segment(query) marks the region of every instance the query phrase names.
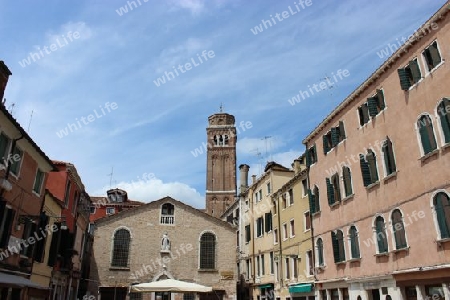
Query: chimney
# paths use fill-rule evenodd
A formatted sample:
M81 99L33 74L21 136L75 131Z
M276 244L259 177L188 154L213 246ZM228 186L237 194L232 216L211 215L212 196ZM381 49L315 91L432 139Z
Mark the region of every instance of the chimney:
M240 192L246 191L245 190L247 187L248 189L248 180L249 166L245 164L241 164L239 167L240 173Z
M3 99L6 86L10 75L12 75L12 74L8 68L4 63L3 61L0 61L0 102L3 103Z
M252 183L253 185L256 181L256 175L252 175Z

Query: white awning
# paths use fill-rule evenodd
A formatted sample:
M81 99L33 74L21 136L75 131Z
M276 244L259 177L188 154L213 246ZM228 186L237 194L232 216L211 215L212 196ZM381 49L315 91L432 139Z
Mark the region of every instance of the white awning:
M212 288L198 284L170 279L163 280L147 283L143 283L136 285L131 286L131 292L166 292L164 291L173 292L211 292Z
M33 282L30 280L23 277L8 274L0 272L0 284L6 284L10 286L11 287L17 287L21 288L26 287L40 289L44 289L46 290L50 288L46 287L45 287Z

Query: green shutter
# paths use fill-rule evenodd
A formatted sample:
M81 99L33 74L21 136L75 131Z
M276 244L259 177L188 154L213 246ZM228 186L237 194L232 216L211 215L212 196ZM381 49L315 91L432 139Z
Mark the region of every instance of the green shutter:
M450 113L446 111L447 107L450 111L450 100L446 98L444 98L440 104L438 110L438 112L442 129L443 130L445 143L450 143Z
M376 116L378 114L378 110L377 103L378 105L377 97L371 97L367 99L368 101L368 105L369 115L372 117Z
M314 163L318 161L317 155L317 151L316 146L315 144L312 148L313 150L313 157Z
M331 205L335 203L334 194L333 185L331 183L329 178L326 178L327 191L328 201L329 205Z
M354 258L358 258L360 257L358 241L358 237L357 233L356 228L352 226L350 229L350 233L351 249L351 257Z
M318 257L319 266L323 266L324 265L323 252L323 243L322 239L320 239L317 241Z
M431 144L430 139L427 128L427 124L429 121L429 119L425 116L423 117L421 117L419 121L419 132L421 139L422 146L423 148L424 154L428 154L429 153L433 150Z
M370 170L368 164L365 160L364 156L361 153L360 155L360 164L361 170L364 186L367 186L371 184L371 179Z
M339 262L339 243L335 233L333 232L331 232L332 243L333 251L334 261L335 263Z
M339 121L339 133L343 141L346 138L344 125L343 121Z
M315 203L314 195L312 193L310 189L308 189L309 202L311 214L315 213L316 212Z
M378 105L382 111L385 107L385 103L384 94L383 90L377 89L376 92L377 93L376 96L378 99Z
M328 146L328 142L327 135L323 135L323 151L325 155L326 155L329 150L330 150Z
M388 251L387 245L386 242L386 236L384 228L384 219L378 217L376 221L376 235L378 246L379 251L380 253L384 253Z
M311 163L311 149L307 149L306 152L306 166L309 167L310 167Z
M379 178L378 177L376 159L375 155L373 152L369 151L369 152L366 157L367 157L367 163L368 163L371 180L371 183L377 182Z
M417 83L421 78L421 74L419 66L417 60L411 60L409 63L409 67L411 71L414 83Z
M351 176L350 169L347 167L343 167L343 182L344 180L345 193L346 197L351 195L353 192L352 193Z
M332 147L335 147L339 142L339 136L338 129L334 127L332 128L331 129L331 135Z
M439 227L441 240L442 239L446 238L450 238L450 224L446 222L448 221L447 220L445 212L445 207L448 206L449 214L450 212L450 199L443 193L438 193L435 198L435 208Z
M411 86L411 85L406 69L397 69L400 81L400 85L402 90L407 91Z
M435 41L428 49L432 59L433 66L434 66L438 65L441 61L441 57L439 53L439 51L437 47L437 43Z

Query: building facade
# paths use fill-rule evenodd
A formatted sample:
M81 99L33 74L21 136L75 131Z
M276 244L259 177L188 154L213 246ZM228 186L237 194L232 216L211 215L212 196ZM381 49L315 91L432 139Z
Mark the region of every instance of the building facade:
M62 206L61 217L56 224L58 231L52 235L48 264L52 269L51 290L52 298L73 300L79 297L83 297L87 287L87 283L82 281L82 273L83 259L89 259L89 254L85 254L86 248L86 244L90 239L89 237L91 233L89 223L90 209L92 205L89 195L86 193L84 185L75 166L71 163L59 161L53 161L58 171L50 173L46 186L49 192L56 198L62 201Z
M234 116L222 112L212 115L208 118L207 137L207 161L206 184L206 212L209 214L219 218L234 201L236 194L236 147L237 137Z
M48 296L48 287L30 280L34 261L40 259L41 251L44 244L44 237L52 231L44 226L45 215L40 214L44 205L45 183L47 179L47 173L55 168L51 161L7 110L2 102L0 106L0 155L1 159L0 166L0 294L2 298L12 297L12 299L44 298ZM4 89L11 73L4 63L0 60L0 95L4 95Z
M338 106L304 140L309 168L309 189L317 275L316 294L317 299L374 299L450 299L450 172L450 89L448 83L450 68L447 62L450 51L450 8L448 2L434 15L396 52Z
M235 230L230 224L176 200L167 197L96 221L95 226L93 254L91 263L90 294L101 299L126 299L129 288L132 284L157 281L168 278L189 281L212 287L214 292L199 295L200 299L234 299L236 287L235 257L229 251L234 251L235 239ZM133 299L156 299L173 300L184 299L182 294L153 294L133 294L127 296ZM195 295L186 294L187 300Z
M99 219L105 217L115 214L128 209L143 205L143 202L135 201L128 199L128 195L126 191L117 188L115 189L111 189L107 191L107 197L96 196L91 198L93 206L92 204L90 211L90 222L94 222Z

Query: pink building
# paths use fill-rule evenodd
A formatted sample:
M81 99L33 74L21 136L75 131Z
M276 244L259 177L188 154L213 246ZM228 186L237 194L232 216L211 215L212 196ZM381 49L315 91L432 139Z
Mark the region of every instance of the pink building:
M317 299L372 299L439 299L450 299L450 67L447 62L450 57L450 7L448 2L434 15L401 47L321 122L303 141L307 149L307 159L309 166L309 190L315 248L314 255L317 282L315 286Z

